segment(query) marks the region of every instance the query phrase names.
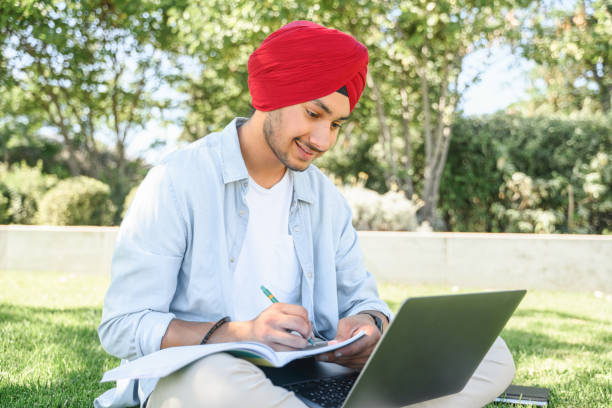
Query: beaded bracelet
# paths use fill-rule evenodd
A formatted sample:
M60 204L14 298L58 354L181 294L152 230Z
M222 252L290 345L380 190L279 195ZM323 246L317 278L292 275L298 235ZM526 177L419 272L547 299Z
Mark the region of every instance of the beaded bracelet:
M226 322L230 321L230 317L229 316L225 316L214 324L209 330L204 337L201 342L200 345L206 344L206 343L213 333Z

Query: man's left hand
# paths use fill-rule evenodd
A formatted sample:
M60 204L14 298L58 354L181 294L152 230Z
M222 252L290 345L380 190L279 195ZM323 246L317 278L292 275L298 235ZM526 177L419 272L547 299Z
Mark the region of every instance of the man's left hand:
M336 363L351 368L361 368L366 362L380 338L381 334L374 322L371 316L364 314L358 314L346 317L339 320L337 334L334 341L340 342L350 338L361 331L365 331L366 336L343 348L316 356L316 360Z

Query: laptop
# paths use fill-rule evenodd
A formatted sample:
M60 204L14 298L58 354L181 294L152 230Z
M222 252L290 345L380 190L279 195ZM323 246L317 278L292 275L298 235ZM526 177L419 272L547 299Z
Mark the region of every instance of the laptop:
M526 290L512 290L409 298L405 300L361 371L356 371L331 363L319 362L312 359L297 360L281 368L261 367L274 384L293 391L308 407L399 407L456 393L462 390L484 357L524 296Z

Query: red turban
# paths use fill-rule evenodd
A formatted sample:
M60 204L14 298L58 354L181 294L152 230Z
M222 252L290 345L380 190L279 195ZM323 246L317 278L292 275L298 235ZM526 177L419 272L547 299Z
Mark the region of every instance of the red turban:
M366 47L351 36L337 30L327 28L309 21L296 21L282 27L268 36L259 47L251 55L248 62L248 83L253 105L257 110L268 111L313 100L330 94L345 86L348 94L351 112L358 101L365 86L368 60L368 52Z

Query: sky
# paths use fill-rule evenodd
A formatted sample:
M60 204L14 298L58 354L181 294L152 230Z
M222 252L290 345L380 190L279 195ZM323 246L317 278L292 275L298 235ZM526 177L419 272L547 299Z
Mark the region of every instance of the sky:
M460 87L472 80L477 73L481 72L480 81L472 85L464 94L459 107L466 116L489 114L506 108L511 104L527 97L526 91L529 86L528 73L532 66L530 62L511 53L509 47L494 46L488 49L475 51L467 56L464 61L464 71L460 77ZM167 154L175 150L179 147L178 139L182 129L175 125L165 125L152 121L141 131L134 134L127 153L131 157L143 157L147 162L152 164L158 161ZM147 149L155 139L165 140L167 145L152 149Z
M472 78L478 71L482 72L481 81L468 89L464 96L461 104L464 114L468 116L494 113L507 107L511 104L527 97L526 91L529 87L528 72L533 67L533 63L512 54L509 48L497 46L489 49L479 50L467 56L464 61L464 72L459 80L464 82Z

